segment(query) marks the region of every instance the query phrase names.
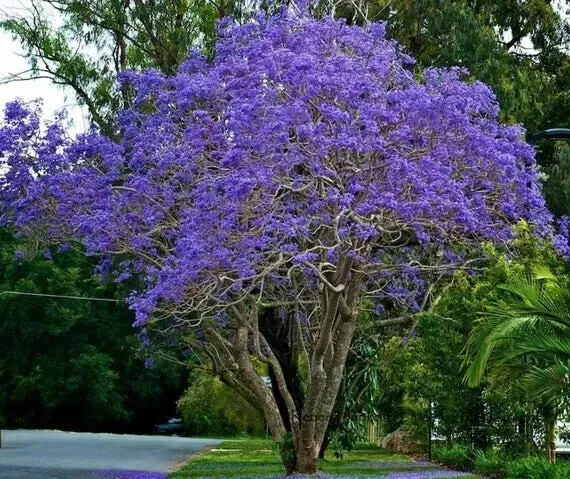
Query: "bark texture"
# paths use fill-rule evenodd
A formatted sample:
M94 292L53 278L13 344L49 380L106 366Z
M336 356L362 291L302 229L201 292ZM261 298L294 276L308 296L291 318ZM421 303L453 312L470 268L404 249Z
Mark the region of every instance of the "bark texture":
M226 383L264 413L273 440L279 443L283 463L288 474L297 473L312 474L318 471L319 457L341 383L345 365L355 330L362 279L352 259L340 257L334 274L329 274L316 294L315 315L310 325L303 324L294 309L289 308L286 315L278 306L259 306L256 302L235 304L235 323L228 333L213 326L205 328L209 358L217 375ZM270 386L262 379L259 364L265 367L270 380Z

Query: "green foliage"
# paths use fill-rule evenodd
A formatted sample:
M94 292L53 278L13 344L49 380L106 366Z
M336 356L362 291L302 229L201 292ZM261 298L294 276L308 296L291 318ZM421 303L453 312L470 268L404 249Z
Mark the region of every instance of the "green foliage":
M150 432L155 423L172 412L183 381L180 369L159 361L155 369L145 370L143 359L136 356L140 344L132 327L133 317L123 303L21 296L5 294L0 296L2 316L0 323L0 408L8 427L54 427L63 429ZM119 295L116 285L101 283L93 273L93 262L82 255L72 252L54 256L53 260L38 258L17 260L14 253L20 246L6 230L0 230L0 291L16 291L39 294L51 294L114 299Z
M461 352L465 344L467 331L459 321L441 318L434 314L425 314L418 325L417 336L402 344L401 338L394 338L386 346L381 364L385 377L390 379L391 396L396 398L398 389L400 393L400 420L417 439L426 443L428 415L433 416L432 433L451 441L465 442L479 448L488 448L494 440L506 448L519 450L525 448L518 443L520 439L516 426L518 418L524 417L524 410L519 402L520 392L504 384L489 384L484 387L473 389L464 384L461 369L462 359ZM394 409L392 405L385 410L390 411Z
M234 435L244 433L254 435L261 435L264 431L264 421L262 413L257 410L218 379L205 374L196 374L191 381L191 385L178 402L178 410L192 434L203 435Z
M504 479L506 475L508 464L508 460L503 453L496 450L490 450L488 451L480 451L476 453L474 463L474 472L480 474L489 479Z
M351 452L358 443L366 441L365 432L365 423L362 421L356 421L352 419L348 419L339 427L333 428L327 433L331 436L329 438L328 449L331 450L335 458L339 459L343 459L346 453Z
M530 402L539 406L544 416L545 441L549 458L554 456L556 419L560 410L567 408L570 389L568 378L570 374L570 279L566 276L552 274L550 269L537 265L532 273L521 274L510 278L501 288L506 294L502 300L488 304L469 336L466 349L466 362L468 366L465 377L470 385L479 385L486 373L510 382L517 382L525 392Z
M489 377L476 388L469 387L463 380L464 349L471 329L479 318L479 314L488 304L505 300L510 293L499 287L514 278L537 270L539 265L547 265L549 270L563 275L567 266L546 245L542 245L532 238L525 223L518 226L518 239L514 242L508 255L493 248L486 247L487 258L481 264L478 273L457 272L450 287L440 293L440 300L431 310L421 315L414 336L405 332L384 344L378 364L383 383L382 387L391 399L390 403L379 402L380 415L399 419L392 429L402 424L420 440L425 441L430 410L433 418L433 433L451 443L460 442L482 450L497 446L507 454L518 455L535 451L534 437L544 429L545 422L541 412L534 409L528 400L526 391L519 381L512 381L500 376Z
M215 20L229 14L239 19L247 17L246 3L240 1L174 0L127 1L121 0L32 0L29 11L0 21L0 27L21 43L31 69L17 79L49 78L56 84L72 88L80 105L85 105L93 121L109 135L114 135L113 118L119 107L128 103L130 99L128 89L116 90L115 85L116 75L123 71L153 68L167 74L174 74L192 47L211 51L215 35ZM58 17L57 21L51 21L54 6Z
M467 345L467 354L468 368L466 374L467 381L472 385L480 383L488 369L496 376L503 376L510 380L518 379L528 395L529 399L543 406L556 409L569 392L567 379L570 372L570 305L569 281L565 276L555 275L548 269L537 266L532 274L516 275L500 287L506 294L504 299L488 304L470 335Z
M565 479L570 477L570 463L566 462L559 462L550 464L546 459L534 457L526 457L510 462L507 468L506 479Z
M293 442L293 437L291 432L287 432L277 443L277 450L282 460L285 467L287 473L293 472L296 462L296 457L295 446Z
M511 459L498 450L474 451L467 446L457 444L452 446L445 446L434 448L433 455L436 461L450 468L465 471L472 471L489 479L565 479L570 477L570 462L563 461L555 463L549 463L546 459L530 456L515 459Z
M436 461L448 467L464 471L468 471L472 469L475 461L475 454L473 450L465 445L455 444L449 447L440 447L434 448L432 455Z
M551 211L558 217L566 215L570 212L570 147L564 142L549 142L550 144L545 143L540 145L539 156L541 160L546 178L544 185L544 194L548 205ZM555 125L566 124L561 121Z

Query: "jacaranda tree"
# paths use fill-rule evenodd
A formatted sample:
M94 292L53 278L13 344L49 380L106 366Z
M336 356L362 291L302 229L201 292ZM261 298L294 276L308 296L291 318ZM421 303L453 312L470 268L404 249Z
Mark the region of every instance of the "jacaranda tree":
M58 122L41 132L36 113L18 102L8 106L0 137L0 149L7 171L1 184L5 220L40 241L80 244L88 254L101 255L101 272L110 268L119 280L136 274L142 287L129 298L140 328L176 331L192 353L209 358L215 373L264 413L273 438L280 441L287 471L316 472L319 452L339 387L360 307L399 309L404 316L429 304L430 293L456 269L468 267L483 241L504 242L512 238L511 225L522 218L533 221L537 234L550 234L550 217L543 204L532 148L521 140L521 128L499 124L497 99L485 84L463 82L461 70L425 70L420 76L413 73L413 61L385 36L384 23L361 28L330 19L316 20L287 12L274 17L262 17L242 26L222 22L214 62L192 53L174 77L155 72L124 74L120 81L135 94L134 107L119 114L116 143L94 132L69 141ZM262 377L267 369L275 381L271 389Z

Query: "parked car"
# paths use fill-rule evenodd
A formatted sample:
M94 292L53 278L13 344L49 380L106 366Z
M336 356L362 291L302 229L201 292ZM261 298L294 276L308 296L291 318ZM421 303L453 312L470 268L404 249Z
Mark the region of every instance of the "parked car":
M155 426L155 431L157 434L174 435L182 435L187 432L187 429L180 418L169 418L165 423L159 424Z

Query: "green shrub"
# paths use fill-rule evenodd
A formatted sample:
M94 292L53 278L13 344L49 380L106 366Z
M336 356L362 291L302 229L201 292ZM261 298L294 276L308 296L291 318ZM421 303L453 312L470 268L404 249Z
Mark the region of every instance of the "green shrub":
M472 470L474 463L474 452L469 447L457 444L449 447L439 447L434 449L433 456L438 462L453 469L466 470Z
M566 479L570 478L570 462L558 462L550 465L547 460L543 458L533 457L527 457L510 462L507 471L506 479Z
M508 462L507 458L506 458L497 451L492 450L479 452L475 455L474 466L474 472L478 473L489 479L502 479L506 477Z
M253 408L248 402L217 379L211 376L203 374L198 374L193 379L190 386L178 402L178 410L184 422L192 433L196 435L219 435L230 436L242 434L257 435L262 435L264 431L264 419L262 413Z

